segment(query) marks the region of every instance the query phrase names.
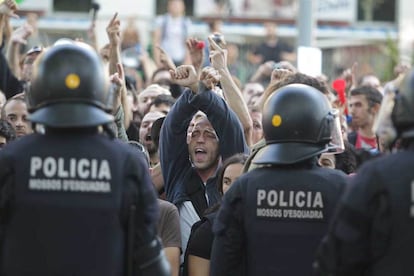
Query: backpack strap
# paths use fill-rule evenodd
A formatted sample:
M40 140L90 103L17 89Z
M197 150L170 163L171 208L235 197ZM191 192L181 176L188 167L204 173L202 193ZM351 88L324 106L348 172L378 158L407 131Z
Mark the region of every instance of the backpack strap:
M357 138L357 132L352 132L348 134L348 139L349 143L353 145L354 146L355 146Z

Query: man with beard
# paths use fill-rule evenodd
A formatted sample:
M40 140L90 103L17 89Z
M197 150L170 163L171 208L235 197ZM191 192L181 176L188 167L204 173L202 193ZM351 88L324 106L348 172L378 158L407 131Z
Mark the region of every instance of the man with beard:
M357 162L359 167L365 161L377 156L380 151L380 146L378 142L378 139L373 130L373 126L378 114L381 105L382 95L376 88L369 86L360 86L350 91L350 98L349 102L350 112L352 116L352 125L356 130L348 134L348 141L353 145L357 151Z
M377 138L373 130L373 125L377 116L382 100L382 94L376 89L370 86L362 86L351 90L350 103L350 112L352 116L352 123L356 129L356 132L351 132L348 136L348 140L354 145L356 149L378 149Z
M139 131L139 140L142 145L146 148L149 154L150 160L150 166L152 167L157 164L159 163L158 149L153 140L151 136L151 132L152 126L155 121L160 118L165 117L165 114L159 111L151 111L145 115L142 120Z
M199 82L194 66L180 66L175 71L171 71L173 81L180 85L188 87L174 105L163 122L160 138L160 162L164 179L164 183L167 199L178 207L180 215L180 222L182 237L182 248L185 250L192 225L201 218L205 210L219 201L220 195L216 185L216 172L220 165L220 160L237 153L248 153L248 148L244 138L243 129L236 115L228 106L224 99L212 91L219 78L219 74L215 69L207 67L202 71Z

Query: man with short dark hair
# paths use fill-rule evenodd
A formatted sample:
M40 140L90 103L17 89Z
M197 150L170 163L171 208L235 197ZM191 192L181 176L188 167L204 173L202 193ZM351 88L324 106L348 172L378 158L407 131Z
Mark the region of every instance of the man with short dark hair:
M379 149L376 135L373 130L373 125L378 114L382 99L382 94L375 88L371 86L361 86L351 90L349 103L350 113L352 116L352 123L356 130L348 135L349 142L354 145L356 149L377 150Z
M166 94L160 94L162 95L158 95L153 101L150 107L150 111L159 111L167 115L176 100L170 95Z
M149 154L150 160L149 159L150 167L152 167L159 163L158 148L155 144L151 135L152 126L155 121L160 118L165 117L165 114L159 111L150 111L143 117L139 130L139 142L145 147Z

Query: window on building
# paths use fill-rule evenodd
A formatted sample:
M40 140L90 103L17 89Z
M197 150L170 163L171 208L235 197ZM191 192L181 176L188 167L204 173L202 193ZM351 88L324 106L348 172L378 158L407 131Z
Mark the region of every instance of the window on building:
M167 12L167 6L168 0L157 0L156 5L156 14L159 15L163 14ZM186 8L186 15L189 16L193 16L194 12L194 0L184 0L184 1Z
M92 6L92 0L53 0L53 7L55 12L76 12L85 13L89 12Z
M392 0L359 0L358 3L358 20L363 21L374 21L391 22L395 22L396 18L396 2L398 1Z

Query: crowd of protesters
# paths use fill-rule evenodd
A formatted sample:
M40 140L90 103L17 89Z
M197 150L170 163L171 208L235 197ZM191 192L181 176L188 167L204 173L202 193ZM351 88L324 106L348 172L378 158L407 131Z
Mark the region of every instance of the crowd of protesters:
M106 66L108 77L117 91L113 128L119 139L136 146L147 155L149 167L154 187L159 196L160 215L158 229L173 275L209 275L211 252L214 236L212 226L223 195L229 187L240 175L259 166L250 161L260 154L267 141L263 131L262 112L267 101L278 89L297 83L308 85L320 91L338 112L344 148L335 154L323 153L318 156L317 166L342 171L348 179L354 178L362 164L398 150L398 142L391 145L373 129L381 107L382 99L387 95L389 87L398 87L409 68L401 66L396 73L395 79L380 81L375 72L358 79L356 67L345 71L335 80L328 80L323 76L311 77L295 69L296 56L294 49L277 36L277 26L272 23L265 23L266 40L248 53L248 59L258 66L243 68L237 63L238 45L227 41L217 28L205 37L192 37L189 32L191 21L185 15L185 5L183 0L169 0L166 14L156 18L150 47L145 46L140 39L140 34L133 21L129 20L124 27L117 13L109 20L106 29L108 40L107 45L97 46L95 39L95 24L91 28L89 44L99 53ZM28 118L30 104L24 94L30 89L31 78L38 57L54 45L32 44L40 42L37 28L32 18L16 29L11 29L9 19L18 9L13 0L7 0L0 3L0 38L1 42L0 65L0 147L6 146L14 140L34 132L42 132L41 125L34 129ZM63 38L53 44L75 43L76 38ZM275 258L272 265L279 266Z

